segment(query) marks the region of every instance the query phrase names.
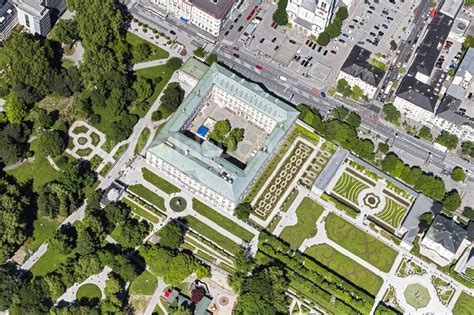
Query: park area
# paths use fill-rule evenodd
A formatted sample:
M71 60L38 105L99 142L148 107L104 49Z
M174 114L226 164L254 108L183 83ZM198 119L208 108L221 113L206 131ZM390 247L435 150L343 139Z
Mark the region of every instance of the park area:
M98 304L102 297L102 293L100 289L97 285L91 283L87 283L79 287L76 294L76 298L81 304L85 305Z
M356 178L344 172L337 182L333 190L335 192L339 195L347 199L356 205L358 205L358 197L361 192L369 187L369 186L363 183Z
M318 244L306 249L305 254L313 258L317 261L326 266L341 276L373 295L376 296L383 283L383 279L366 268L336 250L327 244Z
M127 32L126 37L127 42L131 45L132 59L132 63L137 63L155 60L161 59L165 59L169 57L169 53L168 52L153 44L130 32Z
M453 311L453 315L474 315L474 306L473 308L474 302L474 297L470 295L463 291L456 302L456 303L452 311Z
M396 251L370 235L333 213L330 213L326 218L325 227L328 238L332 240L348 250L384 272L389 272L398 254Z
M296 210L297 222L295 225L285 227L279 236L280 238L288 243L292 249L297 250L301 245L305 239L310 238L316 235L317 231L316 222L323 212L324 210L323 206L317 203L311 199L306 197L302 201L298 206Z
M142 170L143 178L150 183L168 195L181 192L182 191L178 187L171 183L169 181L158 175L152 171L146 168L142 168Z

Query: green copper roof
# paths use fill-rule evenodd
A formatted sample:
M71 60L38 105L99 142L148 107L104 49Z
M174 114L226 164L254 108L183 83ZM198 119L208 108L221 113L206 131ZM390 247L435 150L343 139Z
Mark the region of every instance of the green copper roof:
M221 195L236 203L240 201L255 176L278 146L281 140L297 119L299 112L288 104L266 93L257 84L249 82L217 64L213 64L183 102L153 141L148 152L173 165L186 174L201 182ZM239 168L222 157L223 150L207 140L200 144L182 134L180 130L185 123L192 118L195 111L199 106L203 98L213 86L217 86L269 116L278 122L276 126L265 142L264 149L257 152L244 170ZM234 178L232 182L225 179L222 175L224 173Z
M198 80L200 80L205 74L208 70L209 66L194 58L189 58L187 62L184 64L180 70L185 73Z

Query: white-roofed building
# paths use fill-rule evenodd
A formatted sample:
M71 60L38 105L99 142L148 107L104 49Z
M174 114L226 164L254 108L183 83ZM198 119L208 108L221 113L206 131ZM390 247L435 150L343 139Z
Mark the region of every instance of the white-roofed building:
M302 31L308 35L312 35L316 36L324 30L330 22L335 10L336 4L340 1L336 0L289 0L287 7L287 11L290 23L294 25L294 27Z

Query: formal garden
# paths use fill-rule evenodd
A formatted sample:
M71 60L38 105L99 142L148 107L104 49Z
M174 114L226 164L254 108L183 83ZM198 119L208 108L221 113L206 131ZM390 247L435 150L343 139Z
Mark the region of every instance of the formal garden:
M328 238L332 240L356 255L360 257L384 272L389 272L398 254L396 251L370 235L358 228L354 225L332 213L330 213L326 218L325 227Z
M418 275L420 276L426 274L426 270L411 260L403 259L396 273L397 277L405 278L409 276Z
M270 180L267 186L255 203L253 208L256 214L262 218L266 218L273 210L283 194L284 194L289 186L295 179L298 173L309 158L314 149L302 141L298 141L294 148L272 178Z
M331 269L341 276L346 279L375 296L380 289L383 283L383 279L355 261L339 252L327 244L319 244L310 247L305 250L305 254L313 258L317 261Z
M334 144L330 142L325 140L322 144L316 155L311 162L301 177L299 183L308 189L311 189L316 179L320 173L324 168L331 158L335 152L337 148Z
M286 226L282 231L279 236L280 238L290 244L290 247L295 250L299 248L305 239L310 238L315 236L317 232L316 223L319 217L320 217L324 210L323 206L317 203L311 199L307 197L305 197L296 209L297 223L291 226Z
M438 277L434 276L432 276L431 280L434 287L435 287L436 293L439 299L443 305L448 305L451 300L453 296L456 291L450 283Z
M452 311L453 311L453 315L473 315L474 313L474 307L473 309L474 301L474 297L463 291L456 302L454 307Z
M400 225L408 210L407 208L394 201L393 199L387 197L385 206L382 212L376 213L376 217L393 227L396 228Z
M370 187L353 176L352 176L344 172L338 180L336 184L333 189L333 193L334 192L348 200L355 205L358 205L358 198L360 193L364 190Z

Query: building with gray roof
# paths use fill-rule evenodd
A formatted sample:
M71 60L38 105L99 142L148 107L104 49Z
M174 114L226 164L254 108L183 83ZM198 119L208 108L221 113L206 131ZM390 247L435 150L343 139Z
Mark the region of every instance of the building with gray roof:
M448 265L453 260L460 255L462 251L466 248L469 242L466 239L467 231L451 218L448 218L442 215L437 215L433 221L431 226L422 240L420 249L422 254L429 257L437 263L443 266Z
M176 182L186 190L221 209L231 211L242 199L268 161L277 149L280 143L291 129L299 114L298 111L283 101L274 97L266 92L258 85L245 80L234 73L217 64L213 64L183 102L153 141L146 154L148 163L165 176ZM231 126L244 129L244 138L235 151L228 150L223 143L219 143L209 137L216 122L222 120L228 120Z
M9 1L5 0L0 0L0 41L5 41L9 36L14 28L18 23L18 21L16 9L13 4Z

